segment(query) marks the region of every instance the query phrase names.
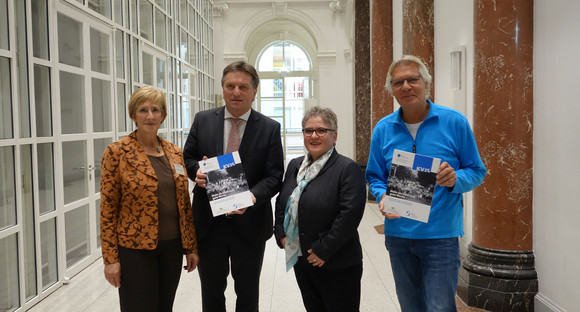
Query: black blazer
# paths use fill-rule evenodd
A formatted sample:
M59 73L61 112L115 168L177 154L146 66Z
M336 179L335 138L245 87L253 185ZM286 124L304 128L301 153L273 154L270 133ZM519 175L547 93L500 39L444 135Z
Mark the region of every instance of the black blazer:
M303 256L307 256L310 248L319 257L325 261L323 268L329 269L347 267L362 263L362 250L357 230L363 215L366 201L366 186L362 170L355 162L348 158L339 154L335 150L319 174L306 186L299 200L299 231L300 243ZM284 214L288 199L297 185L296 178L301 164L305 156L291 160L286 172L282 188L276 202L275 215L275 235L277 243L281 247L280 239L286 236L284 229Z
M251 192L256 198L256 204L248 208L243 215L236 215L232 217L236 232L250 242L262 243L272 236L272 223L273 225L271 198L280 190L284 167L283 153L280 132L280 124L252 109L239 148L239 152L244 170ZM225 106L197 113L184 147L183 152L188 176L194 180L199 166L198 161L202 159L204 155L210 158L223 154L224 118ZM195 185L193 192L193 201L192 206L197 240L201 242L213 222L213 218L207 194L206 189Z

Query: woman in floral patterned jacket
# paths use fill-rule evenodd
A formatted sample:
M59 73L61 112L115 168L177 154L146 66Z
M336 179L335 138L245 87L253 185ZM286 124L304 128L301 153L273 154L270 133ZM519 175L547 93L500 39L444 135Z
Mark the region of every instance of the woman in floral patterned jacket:
M184 253L186 260L184 269L191 273L198 264L197 247L188 187L188 178L185 170L182 152L177 146L159 137L156 133L167 115L165 98L161 91L150 87L142 87L132 94L128 107L130 116L138 128L128 136L109 145L103 154L101 180L101 214L100 219L103 260L105 264L105 277L110 284L119 289L121 311L171 311L181 272Z

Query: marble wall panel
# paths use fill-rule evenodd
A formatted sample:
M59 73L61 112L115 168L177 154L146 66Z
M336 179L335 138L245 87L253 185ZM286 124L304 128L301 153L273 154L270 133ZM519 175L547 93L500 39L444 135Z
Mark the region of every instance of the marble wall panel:
M372 131L371 120L371 85L370 36L370 5L369 0L357 0L355 3L355 60L354 64L355 68L355 123L355 161L364 167L367 163L370 146L370 135Z
M433 0L403 0L403 54L408 55L414 55L419 57L425 62L430 74L434 77L434 13L434 5ZM431 99L434 99L435 93L435 80L433 79L431 90Z
M482 247L505 250L533 250L532 244L533 144L533 1L519 0L509 1L475 0L474 9L474 131L481 156L487 168L487 175L482 185L474 190L473 221L473 243Z
M372 90L372 126L374 127L379 120L385 116L393 112L393 96L385 89L386 77L389 67L393 60L393 23L392 0L372 0L371 19L371 46L372 50L371 55L372 64L371 68Z

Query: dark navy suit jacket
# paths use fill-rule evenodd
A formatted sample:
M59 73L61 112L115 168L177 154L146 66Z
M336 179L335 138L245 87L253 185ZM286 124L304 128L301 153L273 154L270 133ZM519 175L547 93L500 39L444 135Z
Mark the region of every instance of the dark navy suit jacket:
M232 217L236 232L249 242L262 243L272 236L272 228L273 220L272 213L271 198L279 192L284 171L283 153L280 134L280 124L252 109L243 134L239 149L239 153L250 190L257 200L255 204L247 209L243 215L236 215ZM225 106L197 113L184 147L183 151L187 172L190 179L194 180L199 166L198 161L202 160L203 156L210 158L223 154L224 120ZM203 241L205 235L211 226L213 218L206 190L196 185L193 191L193 201L192 205L197 241Z

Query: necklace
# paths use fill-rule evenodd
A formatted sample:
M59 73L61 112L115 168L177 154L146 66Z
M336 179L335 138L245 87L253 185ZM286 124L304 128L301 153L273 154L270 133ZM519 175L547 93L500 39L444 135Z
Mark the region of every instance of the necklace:
M152 151L150 150L154 150L157 154L161 153L161 144L158 142L157 146L153 147L147 146L140 142L139 142L143 148Z

